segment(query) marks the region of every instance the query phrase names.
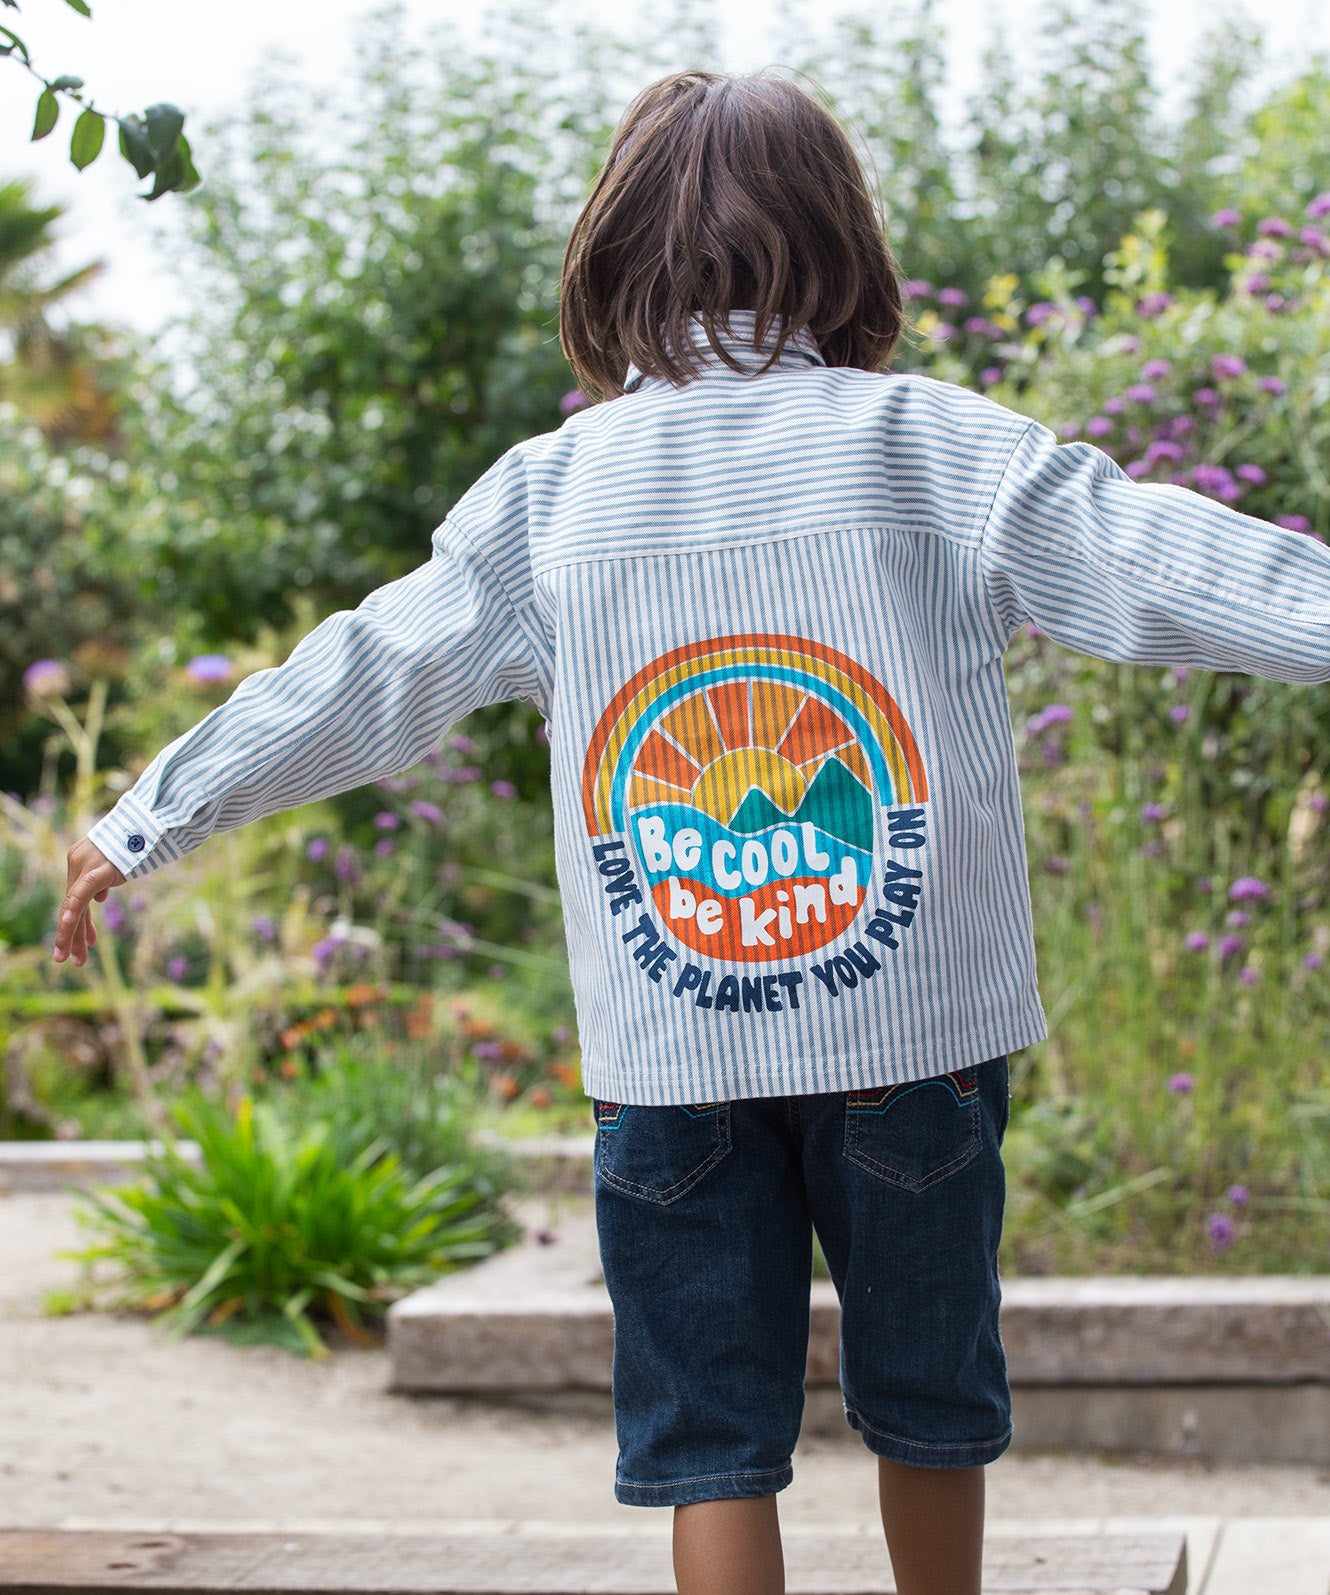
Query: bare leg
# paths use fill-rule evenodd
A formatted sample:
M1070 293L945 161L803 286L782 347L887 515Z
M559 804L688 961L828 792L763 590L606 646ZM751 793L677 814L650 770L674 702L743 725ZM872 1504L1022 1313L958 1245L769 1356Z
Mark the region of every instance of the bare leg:
M980 1595L985 1500L984 1467L948 1468L916 1467L878 1457L880 1507L898 1595Z
M674 1507L673 1550L675 1576L679 1595L785 1595L785 1575L775 1496L717 1499Z

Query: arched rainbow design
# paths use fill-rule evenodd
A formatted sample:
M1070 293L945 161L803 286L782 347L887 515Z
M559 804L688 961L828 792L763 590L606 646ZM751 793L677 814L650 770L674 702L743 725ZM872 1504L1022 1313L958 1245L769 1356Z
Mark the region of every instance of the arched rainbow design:
M770 634L738 634L672 649L635 674L605 707L590 741L583 769L583 805L589 835L606 835L626 829L631 781L641 793L659 798L701 792L698 783L705 769L723 770L726 757L754 753L765 759L774 780L782 774L798 786L800 763L814 764L832 750L871 787L879 806L926 802L928 782L919 750L899 707L879 681L846 655L808 639ZM670 717L686 714L690 702L706 705L705 720L696 709L686 726L670 725ZM690 752L689 738L713 743L705 752Z

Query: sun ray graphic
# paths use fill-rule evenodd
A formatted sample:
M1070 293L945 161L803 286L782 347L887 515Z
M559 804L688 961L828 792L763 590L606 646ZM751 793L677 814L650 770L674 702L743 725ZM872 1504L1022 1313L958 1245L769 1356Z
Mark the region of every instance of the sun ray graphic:
M714 685L690 695L665 713L644 741L634 761L629 807L665 802L688 803L727 825L755 788L787 816L796 812L814 777L832 754L871 791L871 773L852 729L839 714L802 688L761 680Z

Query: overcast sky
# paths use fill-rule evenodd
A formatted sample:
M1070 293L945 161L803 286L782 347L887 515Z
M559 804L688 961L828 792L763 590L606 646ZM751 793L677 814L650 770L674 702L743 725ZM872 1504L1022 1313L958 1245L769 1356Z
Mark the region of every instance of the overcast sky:
M363 0L94 0L92 22L56 0L24 0L21 13L6 8L2 20L20 31L44 75L82 75L99 106L124 115L166 98L185 111L197 164L206 173L206 153L196 136L204 118L238 105L259 60L278 46L300 53L306 81L332 83L348 72L353 23L369 9ZM156 265L150 213L174 203L169 195L148 206L135 196L142 187L113 145L114 127L99 161L80 175L68 162L68 133L74 117L66 104L57 131L36 146L28 142L38 84L14 62L0 58L0 179L31 175L39 203L64 203L69 211L58 227L57 270L68 271L94 258L106 259L107 271L69 307L81 317L154 329L181 306L175 279ZM937 0L948 58L946 117L958 121L964 99L978 88L978 60L994 15L1003 18L1015 51L1043 10L1044 0ZM1284 76L1315 51L1330 51L1330 4L1325 0L1229 0L1227 10L1259 20L1265 32L1271 77ZM1211 0L1149 0L1149 39L1165 113L1170 115L1189 87L1188 62L1208 22L1225 8ZM771 35L777 0L713 0L723 20L726 69L746 71L777 62ZM407 0L407 12L418 35L440 20L473 29L483 8L473 0ZM561 12L620 28L630 26L642 0L556 0ZM822 15L860 9L833 2Z

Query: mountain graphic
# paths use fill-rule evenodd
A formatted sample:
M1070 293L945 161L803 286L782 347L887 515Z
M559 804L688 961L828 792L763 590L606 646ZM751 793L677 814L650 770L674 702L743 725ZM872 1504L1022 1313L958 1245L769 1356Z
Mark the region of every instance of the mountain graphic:
M787 815L763 792L751 787L729 822L730 830L741 833L755 833L779 825L810 822L823 832L866 852L871 852L873 844L873 810L872 795L841 761L833 757L826 760L814 778L795 812Z

